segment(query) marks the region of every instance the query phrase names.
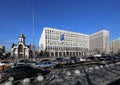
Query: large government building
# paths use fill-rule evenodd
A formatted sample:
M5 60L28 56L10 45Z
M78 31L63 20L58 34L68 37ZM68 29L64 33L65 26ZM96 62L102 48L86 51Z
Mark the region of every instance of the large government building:
M81 56L86 55L90 53L94 53L93 51L96 49L100 52L106 51L105 52L108 50L108 42L109 32L105 30L98 32L94 34L90 35L79 33L73 32L62 30L60 30L58 29L45 27L43 30L39 43L40 51L42 50L44 52L48 52L49 54L49 56L59 57L72 56Z
M116 39L110 42L110 52L117 53L118 53L119 50L120 52L120 38L119 38L117 39Z
M106 53L108 52L108 47L109 43L108 45L109 41L109 32L107 30L104 30L97 32L93 34L91 34L89 40L90 40L89 45L89 51L93 53L92 54Z
M40 40L39 45L41 50L48 52L49 52L49 56L59 57L64 56L76 56L85 55L89 48L89 36L85 34L72 32L67 31L63 30L56 29L50 28L45 27L43 30Z

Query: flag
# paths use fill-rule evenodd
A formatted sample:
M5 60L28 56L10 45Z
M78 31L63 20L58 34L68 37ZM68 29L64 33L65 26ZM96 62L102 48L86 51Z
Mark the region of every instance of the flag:
M64 39L64 35L63 33L60 37L60 40L63 41Z

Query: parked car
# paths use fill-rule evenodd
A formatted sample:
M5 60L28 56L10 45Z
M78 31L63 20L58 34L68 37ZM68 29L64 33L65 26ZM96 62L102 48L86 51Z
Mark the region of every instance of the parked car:
M12 67L8 69L7 69L1 73L0 74L0 82L8 80L12 80L17 81L21 80L25 78L32 78L36 77L41 74L42 76L43 74L43 76L48 74L49 73L51 72L48 70L44 70L44 71L41 69L37 69L30 66L24 65L22 66L18 66Z
M80 58L80 62L85 62L87 60L84 58Z
M110 62L111 61L107 58L100 58L99 63L100 64L109 64Z
M120 62L120 57L116 56L112 57L114 58L115 62Z
M36 67L34 66L36 66L36 62L32 61L26 64Z
M58 67L60 65L62 65L66 63L64 59L62 58L56 58Z
M52 63L58 64L58 61L56 60L51 60L51 62L54 62Z
M76 57L70 57L71 63L74 64L76 63L77 59Z
M69 59L65 59L63 60L67 63L64 63L68 65L71 64L71 59L67 58Z
M1 72L10 67L14 65L14 63L11 63L7 61L3 61L1 62L0 63L0 72Z
M56 64L50 61L45 61L47 62L43 62L41 63L36 65L37 68L40 68L38 67L43 68L53 68L57 65Z

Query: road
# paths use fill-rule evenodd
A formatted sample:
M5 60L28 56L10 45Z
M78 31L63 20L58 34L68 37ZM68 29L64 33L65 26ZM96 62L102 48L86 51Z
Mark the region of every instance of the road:
M63 74L62 74L58 76L53 80L51 81L49 85L105 85L109 84L114 81L118 79L120 79L120 64L112 64L108 65L104 65L96 66L98 65L88 66L81 66L68 68L64 68ZM79 74L76 74L75 72L76 70L80 71ZM60 71L58 68L56 72L59 72ZM66 74L69 73L70 71L71 75Z
M68 67L61 68L51 69L51 73L48 75L46 77L43 81L39 81L41 82L35 80L31 81L30 82L28 85L112 85L111 82L113 82L119 79L120 79L120 63L116 64L104 65L90 65L80 66L76 65L78 66L73 65ZM18 83L19 84L13 84L16 85L23 85ZM117 85L119 85L118 83L120 82L117 82ZM5 84L0 84L0 85L4 85Z

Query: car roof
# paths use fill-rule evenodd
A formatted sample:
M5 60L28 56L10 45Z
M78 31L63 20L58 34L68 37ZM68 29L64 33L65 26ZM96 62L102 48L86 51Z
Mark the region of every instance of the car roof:
M21 64L22 65L17 65L12 67L12 68L21 67L32 67L33 69L33 67L29 65Z

